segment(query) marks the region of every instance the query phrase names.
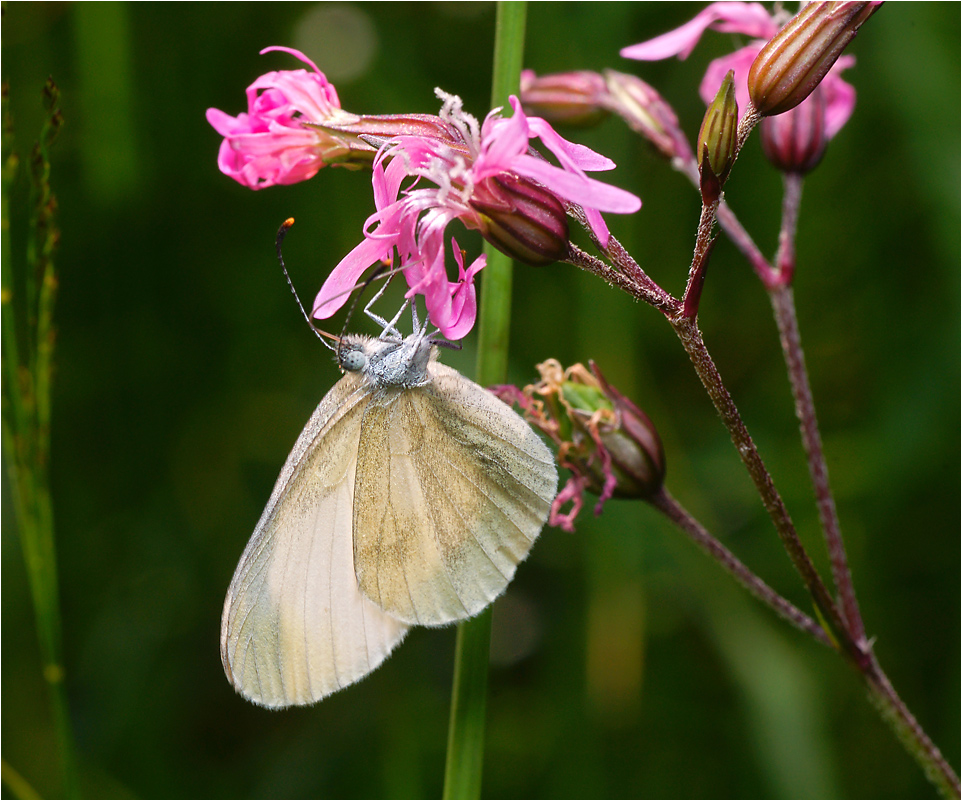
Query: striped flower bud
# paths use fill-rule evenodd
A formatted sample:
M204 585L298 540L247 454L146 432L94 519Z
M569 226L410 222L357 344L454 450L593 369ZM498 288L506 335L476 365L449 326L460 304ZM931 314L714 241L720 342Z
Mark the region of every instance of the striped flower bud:
M770 162L778 169L784 172L801 174L810 171L821 161L829 138L825 121L825 105L822 90L817 87L806 102L780 115L764 118L761 123L761 140L763 151Z
M714 100L709 106L702 123L698 136L696 153L699 165L703 198L708 204L717 198L734 162L738 119L738 112L734 84L734 72L730 70L719 88Z
M469 204L478 216L476 221L481 234L499 250L515 259L533 266L543 266L564 258L569 251L569 231L565 208L554 194L530 180L507 173L483 180L474 190Z
M748 79L749 94L754 108L763 116L777 115L793 108L806 99L829 71L850 41L854 38L862 23L876 11L880 2L815 2L807 5L763 47L750 68Z
M520 86L521 91L520 98L527 114L540 117L551 123L578 126L591 126L601 121L608 113L604 106L607 91L605 81L597 72L579 71L538 76L532 70L524 70L521 75Z

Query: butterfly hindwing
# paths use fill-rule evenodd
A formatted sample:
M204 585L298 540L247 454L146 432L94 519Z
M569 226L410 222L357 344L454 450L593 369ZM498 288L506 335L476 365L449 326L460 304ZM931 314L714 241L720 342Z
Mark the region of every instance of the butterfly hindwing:
M376 668L405 635L407 627L384 612L359 592L353 568L352 525L357 442L363 413L370 398L369 387L360 375L347 375L324 398L300 436L283 469L266 508L241 559L229 589L222 618L221 653L226 673L240 693L263 706L274 707L311 703L355 681Z
M376 392L361 421L354 508L354 558L359 590L389 614L409 624L440 625L475 615L500 595L527 554L546 520L558 479L551 452L516 412L479 386L448 367L433 361L429 368L430 382L422 387Z

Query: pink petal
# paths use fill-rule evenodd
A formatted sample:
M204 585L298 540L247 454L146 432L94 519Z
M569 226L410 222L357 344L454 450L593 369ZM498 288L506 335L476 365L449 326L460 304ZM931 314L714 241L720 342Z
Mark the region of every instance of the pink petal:
M380 209L397 201L402 181L408 175L402 158L391 160L385 170L383 166L383 161L379 160L375 163L372 180L372 184L376 208Z
M486 264L486 256L480 255L465 272L463 262L463 254L456 240L452 237L452 247L459 270L459 281L450 285L453 290L451 297L451 309L449 325L445 329L441 329L441 333L450 340L460 339L470 331L474 324L477 310L476 291L473 281L475 276Z
M515 108L515 113L512 117L493 120L490 125L486 122L482 141L481 152L472 167L472 171L478 181L501 172L512 171L514 159L528 151L529 134L526 115L521 111L520 106Z
M820 84L825 102L825 119L826 133L829 139L833 138L846 123L853 113L856 102L856 92L853 86L840 78L835 77L830 73Z
M583 492L586 481L581 477L572 475L552 502L549 516L548 525L559 528L568 532L574 532L574 522L583 505ZM562 506L569 501L573 504L568 513L561 513Z
M760 3L716 2L708 6L687 23L672 31L642 43L624 48L620 53L622 57L645 61L658 60L675 56L683 60L690 54L704 32L710 27L721 32L746 34L753 37L769 39L778 30L767 10Z
M820 85L826 106L825 117L827 135L830 139L836 135L845 124L853 113L856 101L856 93L854 87L839 77L842 71L855 65L855 57L850 55L842 55Z
M573 165L584 171L607 171L615 168L616 164L610 159L596 152L585 146L568 141L558 134L551 125L541 118L533 117L529 119L530 128L549 150L557 156L563 165L568 164Z
M539 159L526 156L516 162L514 172L537 181L560 197L582 206L596 209L600 211L625 214L637 211L642 206L641 199L629 192L583 175L578 175L561 169Z
M242 118L246 118L247 114L242 114L235 118L216 108L208 108L205 116L211 126L222 136L229 136L236 132L250 128Z
M709 65L699 87L699 93L706 105L710 105L729 70L734 70L736 100L740 117L743 113L749 101L747 78L751 66L764 42L758 40L734 52L714 60Z
M294 56L308 65L326 81L323 73L309 57L296 49L283 46L270 46L259 51L259 55L275 51L284 52Z
M323 285L314 302L312 316L318 319L325 319L331 316L344 305L364 271L376 262L390 254L390 247L385 242L369 238L365 238L337 265Z

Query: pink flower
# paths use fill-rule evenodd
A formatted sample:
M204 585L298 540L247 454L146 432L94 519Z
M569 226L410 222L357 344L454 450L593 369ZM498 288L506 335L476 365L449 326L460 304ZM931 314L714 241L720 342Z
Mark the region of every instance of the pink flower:
M313 72L302 69L270 72L258 78L247 89L248 111L233 117L215 108L208 109L206 115L209 122L224 138L219 151L218 165L223 173L253 190L280 184L292 184L311 178L326 164L345 157L350 150L343 141L314 126L322 124L342 124L357 120L356 116L342 111L336 91L312 61L299 51L284 47L268 47L260 52L279 51L292 54L312 68Z
M713 2L681 27L653 39L625 48L620 52L623 57L644 61L659 60L675 56L683 60L690 54L705 31L711 29L726 33L739 33L753 37L754 41L730 54L710 62L698 91L706 104L711 103L729 70L734 70L736 99L742 114L749 103L747 77L752 63L764 44L777 33L789 16L771 15L760 3L728 2ZM855 104L855 89L839 77L840 72L855 64L853 56L842 56L822 82L821 87L825 104L825 124L828 138L833 137L844 125L852 114Z
M325 320L338 310L358 284L363 273L376 262L389 263L399 267L409 286L406 298L423 295L430 320L446 338L454 340L465 336L474 325L477 310L474 277L487 263L483 254L465 271L462 252L453 238L452 245L459 270L458 282L449 282L447 276L444 234L447 223L456 216L451 209L434 207L430 189L414 190L398 201L401 181L407 176L403 159L394 157L384 169L386 151L382 151L374 165L373 184L377 212L365 222L365 238L332 270L315 300L312 316Z
M510 206L510 195L492 190L491 183L507 176L530 180L561 200L582 206L595 235L604 243L610 238L600 212L631 213L642 205L636 196L588 177L586 171L613 169L615 163L589 149L563 139L543 119L525 116L516 97L510 99L514 115L507 119L492 111L482 124L462 110L460 98L438 92L444 103L441 116L458 135L452 139L402 134L385 143L374 164L373 187L377 211L365 223L365 239L335 267L314 302L313 316L323 320L337 311L368 268L378 261L390 261L403 272L410 288L406 296L424 295L430 321L449 339L460 338L473 327L476 311L473 277L485 264L483 256L465 270L456 242L454 246L460 279L449 283L445 266L444 230L454 218L485 235L487 221L483 210L489 209L494 194ZM559 159L560 168L529 152L530 141L536 137ZM402 193L402 182L412 179ZM505 242L492 240L501 248Z

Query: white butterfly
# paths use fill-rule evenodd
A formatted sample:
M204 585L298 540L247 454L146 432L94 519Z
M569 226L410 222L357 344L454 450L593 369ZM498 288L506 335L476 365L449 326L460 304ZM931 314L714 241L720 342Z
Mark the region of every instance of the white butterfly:
M476 615L502 593L542 529L558 482L552 453L515 411L477 384L436 360L436 348L423 329L403 339L390 323L380 337L348 336L341 339L338 362L348 372L325 396L295 444L230 584L222 616L221 655L227 677L244 697L269 708L311 703L366 676L389 655L412 625L441 626Z

